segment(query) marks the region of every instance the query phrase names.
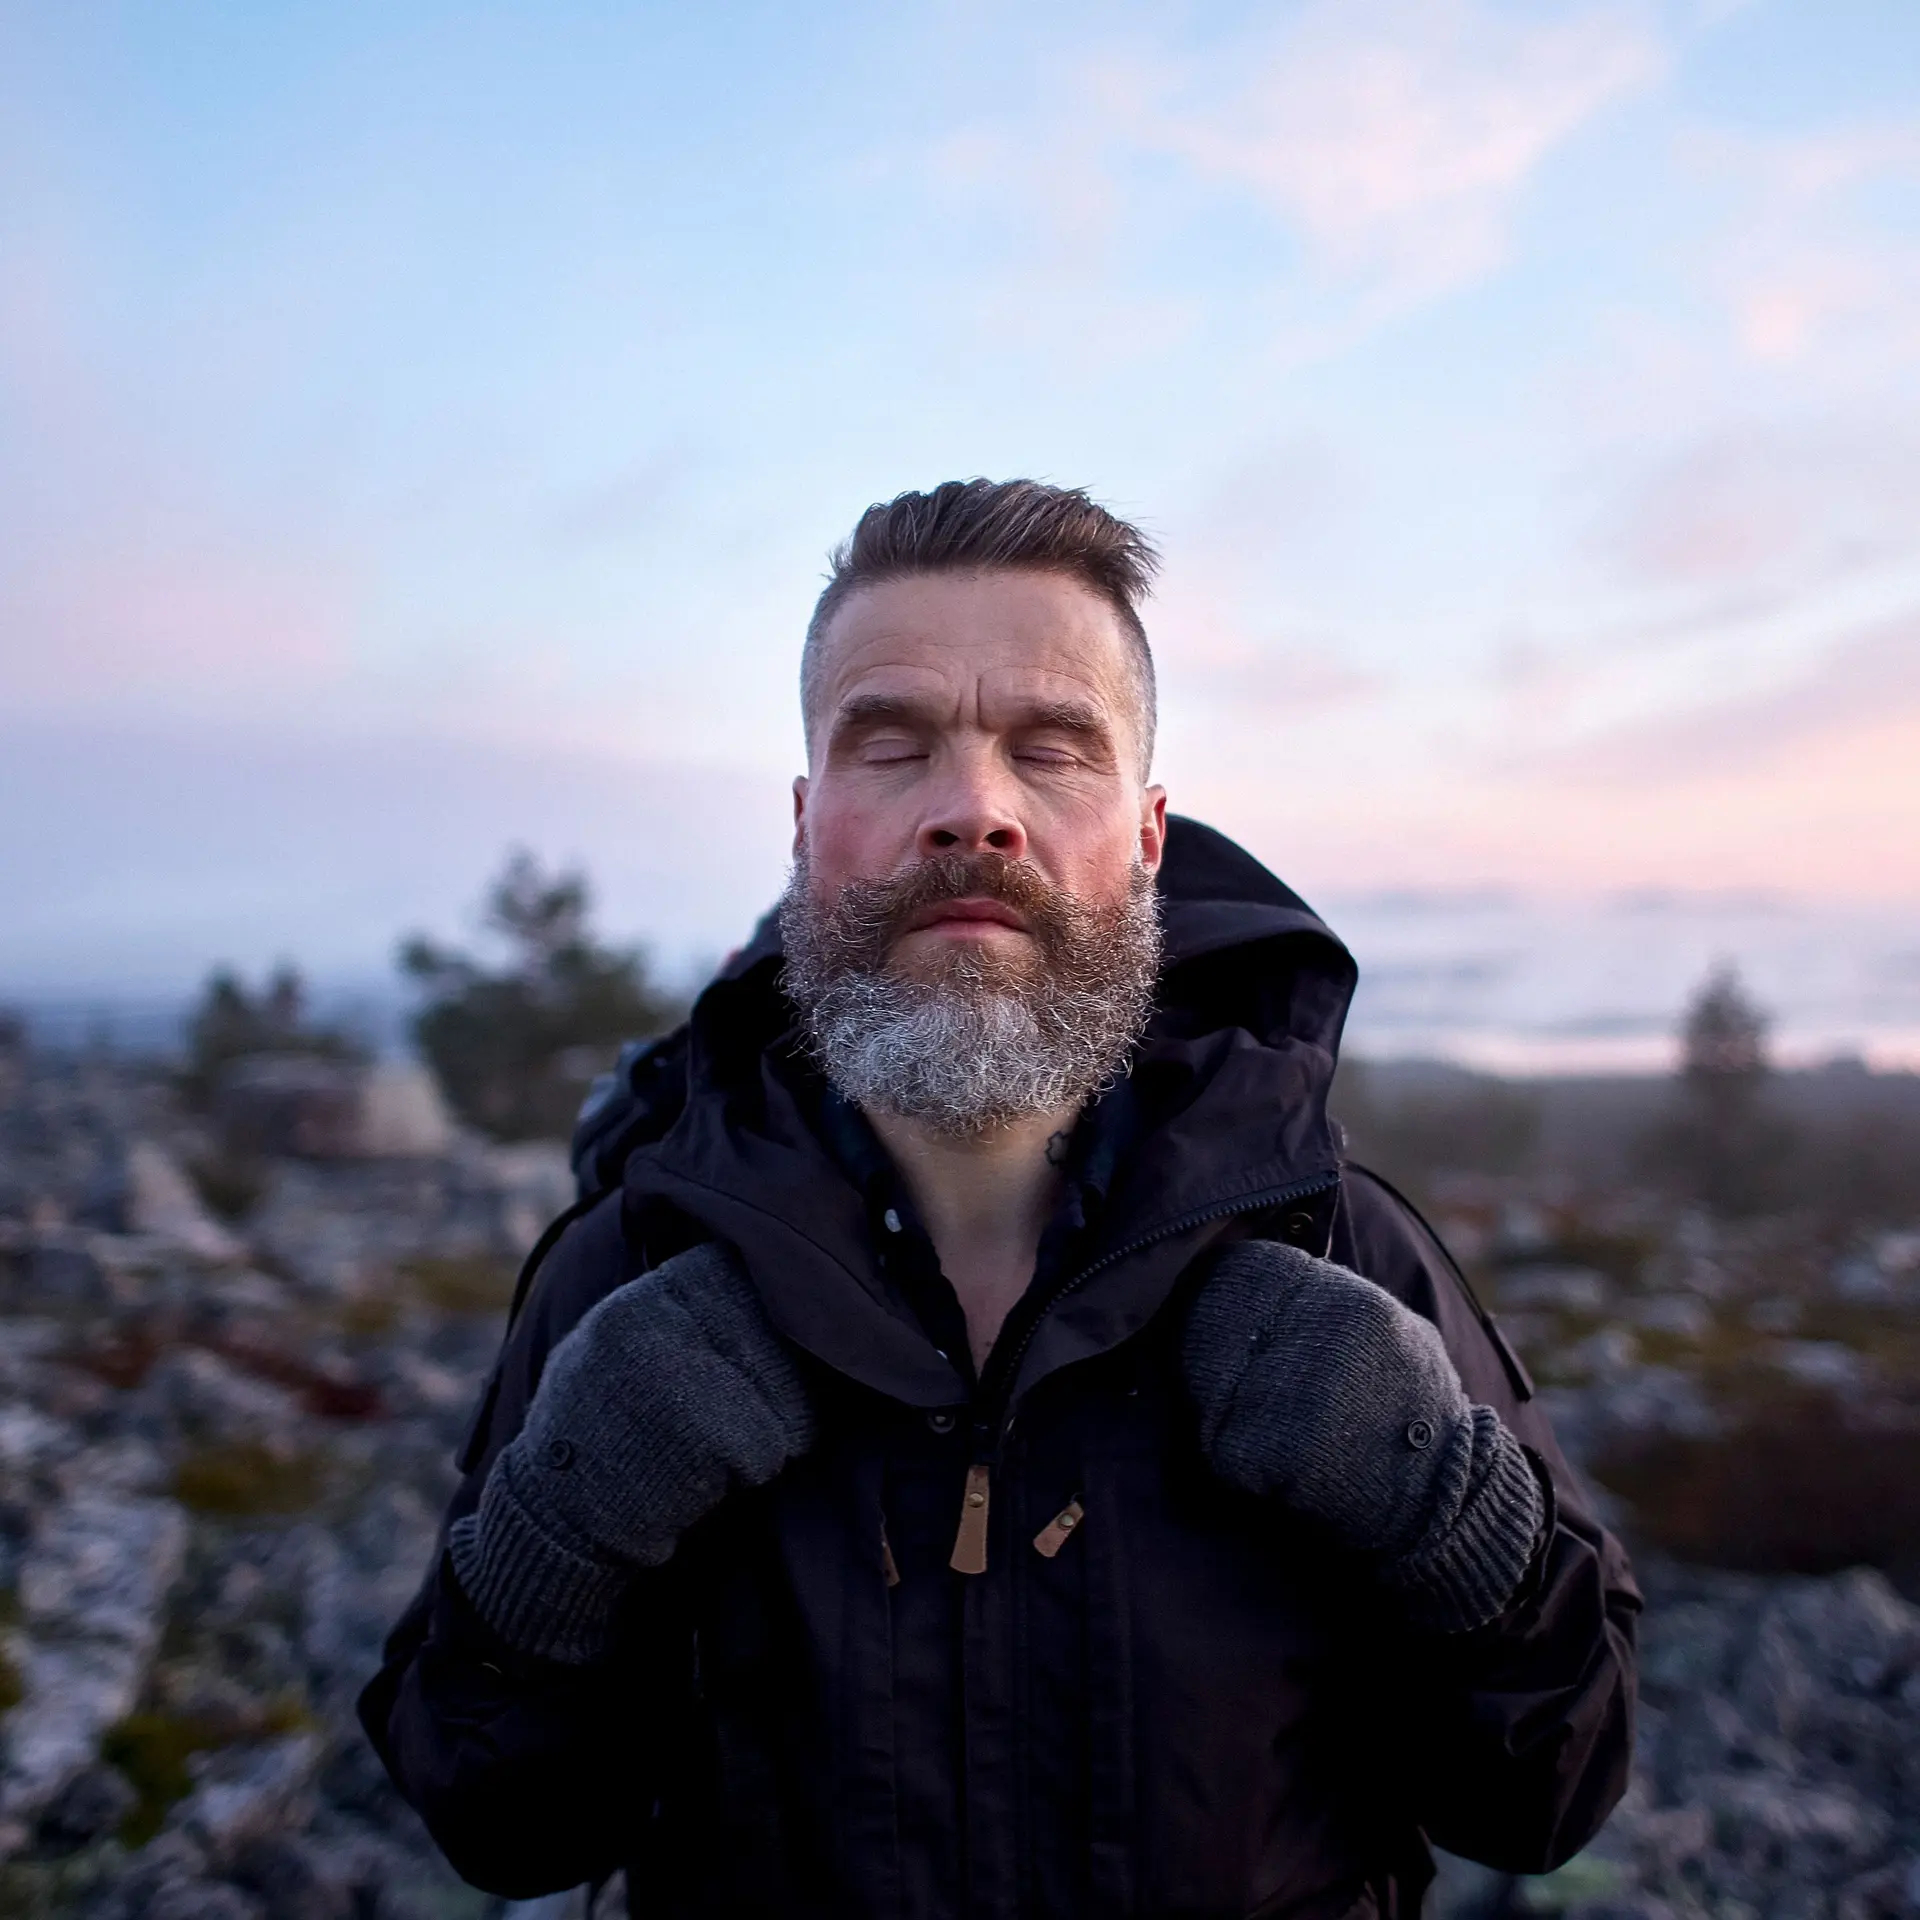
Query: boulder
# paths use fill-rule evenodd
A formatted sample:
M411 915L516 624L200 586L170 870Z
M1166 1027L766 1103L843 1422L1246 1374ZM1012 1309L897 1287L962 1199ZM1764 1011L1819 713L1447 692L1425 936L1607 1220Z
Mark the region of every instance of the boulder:
M435 1080L425 1067L414 1061L381 1061L367 1071L361 1083L354 1149L361 1156L383 1158L436 1158L446 1155L455 1145L455 1128Z
M186 1174L160 1146L149 1140L138 1140L127 1150L127 1230L157 1237L210 1264L232 1263L244 1259L244 1245L208 1213Z

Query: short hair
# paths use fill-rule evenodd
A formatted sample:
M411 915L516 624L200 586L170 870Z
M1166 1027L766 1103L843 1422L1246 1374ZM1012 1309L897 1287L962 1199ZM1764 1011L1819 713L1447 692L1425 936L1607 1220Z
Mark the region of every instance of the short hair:
M1087 587L1113 608L1125 639L1144 779L1150 767L1156 726L1157 690L1152 654L1138 610L1159 567L1159 554L1142 530L1093 501L1083 489L1059 487L1027 478L998 482L975 478L943 483L928 492L905 492L865 510L851 535L829 555L830 572L808 625L801 662L801 696L807 743L811 753L826 630L839 606L865 586L921 574L990 570L1037 570L1063 574Z

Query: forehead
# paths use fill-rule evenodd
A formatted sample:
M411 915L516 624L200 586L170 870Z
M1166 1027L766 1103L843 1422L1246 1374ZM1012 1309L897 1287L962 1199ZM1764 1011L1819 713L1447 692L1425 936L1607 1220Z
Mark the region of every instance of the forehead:
M1068 681L1124 716L1131 703L1130 645L1113 606L1078 580L1051 572L999 569L979 572L915 575L861 587L837 609L821 638L817 683L823 716L860 683L906 671L916 678L929 673L956 686L992 684L1010 689Z

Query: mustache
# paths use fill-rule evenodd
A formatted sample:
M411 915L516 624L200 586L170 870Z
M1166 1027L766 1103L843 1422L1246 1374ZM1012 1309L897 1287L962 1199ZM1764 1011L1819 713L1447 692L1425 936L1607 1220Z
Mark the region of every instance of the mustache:
M990 899L1021 914L1045 948L1079 908L1024 861L990 853L936 855L887 877L846 883L828 905L839 931L879 960L905 930L908 922L926 909L959 899Z

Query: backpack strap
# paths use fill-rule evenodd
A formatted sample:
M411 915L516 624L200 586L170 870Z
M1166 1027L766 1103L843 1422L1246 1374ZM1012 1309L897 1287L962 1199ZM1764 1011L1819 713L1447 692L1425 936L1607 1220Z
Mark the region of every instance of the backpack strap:
M627 1160L637 1148L663 1137L686 1106L690 1032L684 1023L664 1035L623 1044L613 1070L594 1079L577 1119L568 1153L580 1201L592 1201L619 1183Z

